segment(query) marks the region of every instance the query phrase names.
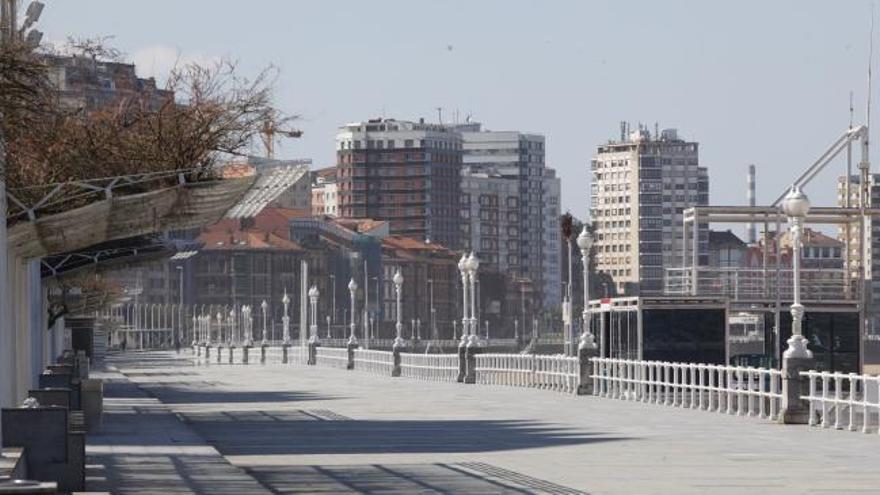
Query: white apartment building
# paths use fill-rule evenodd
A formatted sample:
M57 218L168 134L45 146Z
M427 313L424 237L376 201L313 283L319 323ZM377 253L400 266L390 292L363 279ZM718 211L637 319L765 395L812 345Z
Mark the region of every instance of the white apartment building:
M489 259L500 269L530 279L541 292L545 307L556 306L561 300L561 278L559 258L559 217L560 187L554 171L545 165L545 139L543 135L522 133L517 131L484 131L479 123L467 123L453 126L462 136L464 176L475 177L474 185L507 182L507 186L494 186L515 193L506 199L511 205L498 222L499 234L503 229L505 236L497 245L487 239L485 245L482 237L486 231L480 224L486 221L471 215L467 232L463 236L471 242L481 259ZM476 206L472 203L479 200L471 196L469 206L472 215ZM493 215L488 211L483 215Z
M686 141L678 137L676 129L666 129L656 137L644 128L629 133L627 124L622 124L620 140L598 146L598 152L591 162L592 181L590 194L591 220L595 229L595 263L598 271L608 273L614 280L618 293L629 295L662 293L667 269L681 267L683 256L683 211L691 206L708 205L708 174L706 168L699 166L698 143ZM708 262L708 225L700 224L698 230L698 253L701 265Z

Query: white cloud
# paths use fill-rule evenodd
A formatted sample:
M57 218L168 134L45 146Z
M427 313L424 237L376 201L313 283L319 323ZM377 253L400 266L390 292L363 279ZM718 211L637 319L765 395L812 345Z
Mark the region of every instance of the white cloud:
M221 57L213 56L199 52L183 52L174 48L162 45L155 45L135 51L131 56L131 60L136 66L136 71L139 77L154 77L160 87L164 85L171 70L175 67L195 63L202 65L208 65L216 63Z

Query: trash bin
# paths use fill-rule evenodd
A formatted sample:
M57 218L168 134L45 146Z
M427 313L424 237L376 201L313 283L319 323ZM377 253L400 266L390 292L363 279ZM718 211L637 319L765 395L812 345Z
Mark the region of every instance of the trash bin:
M86 429L89 433L99 431L102 423L103 399L103 382L99 379L83 379L80 384L81 390L81 404L86 426Z

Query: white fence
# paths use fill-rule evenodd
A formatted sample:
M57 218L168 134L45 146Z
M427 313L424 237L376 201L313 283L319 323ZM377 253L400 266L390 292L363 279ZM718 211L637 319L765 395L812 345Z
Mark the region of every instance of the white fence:
M348 350L344 348L320 347L316 347L316 364L320 366L325 366L334 368L345 369L347 368L348 360Z
M393 365L393 353L389 351L367 350L361 349L354 349L354 370L361 371L387 376L391 376Z
M626 360L607 358L596 358L592 360L593 366L592 376L595 396L605 397L732 414L754 416L770 419L777 419L781 408L782 390L781 370L715 365Z
M459 366L458 354L435 354L413 353L401 353L401 376L424 380L453 382L457 381Z
M826 428L845 429L867 433L872 429L876 428L880 419L880 376L821 372L811 370L800 373L809 380L809 395L801 397L809 402L809 424Z
M476 383L495 385L502 385L545 389L569 393L575 393L579 384L579 361L577 357L568 357L560 355L508 354L477 354L476 359Z

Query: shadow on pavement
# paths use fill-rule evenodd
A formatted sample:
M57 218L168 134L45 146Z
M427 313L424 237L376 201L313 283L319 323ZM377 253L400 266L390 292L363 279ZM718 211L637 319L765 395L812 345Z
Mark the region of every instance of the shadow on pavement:
M350 454L391 453L474 453L596 443L623 440L627 438L604 436L598 433L568 429L537 421L485 420L354 420L334 417L323 411L266 411L185 413L181 416L203 437L224 455Z

